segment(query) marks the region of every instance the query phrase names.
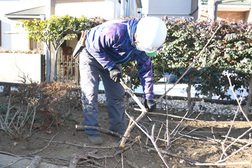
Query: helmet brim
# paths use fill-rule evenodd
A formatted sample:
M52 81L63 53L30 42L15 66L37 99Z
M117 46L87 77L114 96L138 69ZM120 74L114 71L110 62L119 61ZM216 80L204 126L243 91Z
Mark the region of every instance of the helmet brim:
M153 57L157 55L157 51L152 52L150 53L151 52L146 52L146 55L150 57Z

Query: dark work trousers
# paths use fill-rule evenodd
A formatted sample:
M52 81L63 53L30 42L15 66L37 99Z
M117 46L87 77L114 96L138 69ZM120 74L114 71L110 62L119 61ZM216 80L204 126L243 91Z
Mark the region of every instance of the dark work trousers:
M126 128L126 120L124 111L125 109L125 91L123 87L122 87L120 83L116 83L110 78L109 71L101 66L96 60L96 59L87 52L85 47L79 55L80 79L81 88L82 94L82 104L84 116L84 122L85 126L90 126L99 127L98 108L98 96L99 78L99 74L102 80L105 90L106 101L107 105L109 120L109 128L110 130L118 133L123 132ZM99 130L91 128L86 128L85 133L89 135L94 134L99 134L100 132Z

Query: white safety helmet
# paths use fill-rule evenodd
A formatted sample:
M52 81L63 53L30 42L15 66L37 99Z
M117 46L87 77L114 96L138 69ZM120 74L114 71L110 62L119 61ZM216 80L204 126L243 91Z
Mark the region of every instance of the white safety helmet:
M160 18L154 17L144 17L146 18L142 18L138 23L136 29L136 48L141 51L145 51L148 56L152 57L156 55L157 53L157 49L162 46L162 45L165 41L167 33L167 29L165 24Z

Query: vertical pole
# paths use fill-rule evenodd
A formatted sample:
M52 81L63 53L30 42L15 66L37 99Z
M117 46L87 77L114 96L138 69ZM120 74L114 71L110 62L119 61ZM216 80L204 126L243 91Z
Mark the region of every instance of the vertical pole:
M214 21L215 23L217 21L218 13L218 5L222 3L222 1L216 1L215 4L215 8Z
M121 0L121 5L120 12L120 16L121 18L125 17L125 0Z
M114 19L118 18L117 17L117 13L116 15L117 8L116 10L117 6L117 0L114 0Z
M250 23L252 22L252 0L251 2L251 6L248 18L247 22Z
M209 20L213 22L214 20L214 13L215 7L214 9L215 4L215 0L208 0L208 20Z

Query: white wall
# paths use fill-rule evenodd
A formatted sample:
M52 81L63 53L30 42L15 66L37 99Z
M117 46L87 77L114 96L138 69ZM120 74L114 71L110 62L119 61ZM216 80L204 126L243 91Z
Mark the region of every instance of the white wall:
M55 10L55 14L60 16L69 15L79 17L82 15L83 15L89 18L92 17L102 17L106 19L113 19L114 17L114 3L110 1L104 1L100 2L90 2L72 3L66 3L56 4Z
M5 14L35 7L49 4L50 0L4 0L2 1L0 0L0 11L1 29L2 27L1 35L1 39L2 45L1 43L0 49L16 50L20 50L24 51L29 50L29 42L27 33L25 33L23 29L16 27L17 21L9 20L5 15ZM125 4L123 8L122 8L120 3L116 0L103 0L105 1L90 2L62 3L56 4L55 11L55 15L66 15L66 14L75 16L79 17L79 16L83 15L87 17L101 17L107 19L111 19L120 18L122 13L121 9L125 10L130 7L129 12L124 12L125 14L130 16L137 17L136 4L135 0L127 0L129 1L123 0ZM130 4L130 6L127 5Z
M147 0L149 1L147 15L150 16L156 16L161 17L159 16L177 17L190 17L189 15L191 11L191 0Z
M32 81L36 82L40 82L41 80L41 55L39 54L31 54L11 53L0 53L0 78L0 82L21 83L22 78L24 75L32 79ZM31 81L27 81L28 84Z
M16 50L20 50L25 51L29 49L29 43L28 36L21 27L17 27L17 21L13 21L5 19L1 19L2 25L2 43L1 48L6 49Z
M0 47L0 49L19 50L20 50L24 51L29 49L28 43L29 45L28 34L24 33L23 29L17 27L16 25L17 21L13 21L4 16L6 14L17 11L26 9L37 6L43 5L44 0L43 1L39 0L7 0L5 1L0 1L0 14L1 26L2 30L1 32L2 44Z
M79 17L83 15L89 18L92 17L100 17L104 18L108 20L112 19L116 19L128 16L131 17L137 17L136 4L137 3L133 0L128 0L128 2L125 0L121 0L121 4L116 0L103 0L105 1L91 2L85 2L65 3L57 3L55 9L55 15L59 15L62 16L67 14L68 15Z

